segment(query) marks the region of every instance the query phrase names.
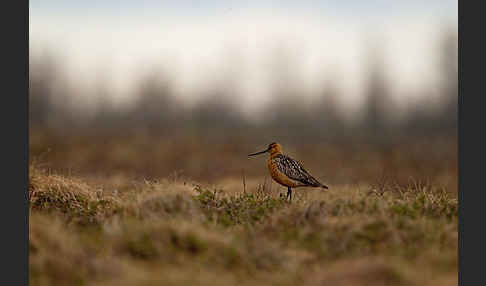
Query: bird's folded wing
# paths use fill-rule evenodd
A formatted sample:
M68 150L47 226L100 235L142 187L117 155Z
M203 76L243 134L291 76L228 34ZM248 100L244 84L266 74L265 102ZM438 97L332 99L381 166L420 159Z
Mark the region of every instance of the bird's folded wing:
M298 181L307 185L320 185L320 183L308 173L300 162L293 159L287 156L283 155L278 155L273 159L279 171L283 173L291 179Z

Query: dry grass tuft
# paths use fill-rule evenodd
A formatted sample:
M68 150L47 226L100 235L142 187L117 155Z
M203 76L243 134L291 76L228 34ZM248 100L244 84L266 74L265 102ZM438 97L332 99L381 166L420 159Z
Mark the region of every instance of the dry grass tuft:
M61 213L70 220L74 219L81 223L93 223L102 220L104 216L108 216L118 211L118 202L113 196L104 196L101 189L95 189L82 181L54 174L50 174L31 165L29 169L29 200L31 210L37 211L56 212Z

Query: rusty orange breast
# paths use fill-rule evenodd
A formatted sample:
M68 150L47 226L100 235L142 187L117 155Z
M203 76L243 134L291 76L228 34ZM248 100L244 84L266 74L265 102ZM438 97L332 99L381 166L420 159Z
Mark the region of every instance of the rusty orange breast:
M272 156L267 159L267 166L268 166L271 177L278 183L284 186L290 187L294 187L298 185L297 184L296 182L289 178L283 173L279 171L277 165L273 162L272 157Z

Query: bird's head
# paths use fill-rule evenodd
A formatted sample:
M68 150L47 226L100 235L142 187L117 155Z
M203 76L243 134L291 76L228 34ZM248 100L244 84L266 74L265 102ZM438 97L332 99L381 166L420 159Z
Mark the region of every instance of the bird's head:
M274 143L269 144L266 150L265 150L251 154L247 155L249 156L253 156L265 153L270 153L270 155L280 154L282 151L281 145L278 143L272 142Z

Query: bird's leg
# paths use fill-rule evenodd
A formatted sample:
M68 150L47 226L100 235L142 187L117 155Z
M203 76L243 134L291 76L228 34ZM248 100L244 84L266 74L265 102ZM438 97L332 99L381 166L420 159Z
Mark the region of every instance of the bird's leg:
M290 198L289 202L291 202L292 198L292 194L291 187L288 187L287 198Z

